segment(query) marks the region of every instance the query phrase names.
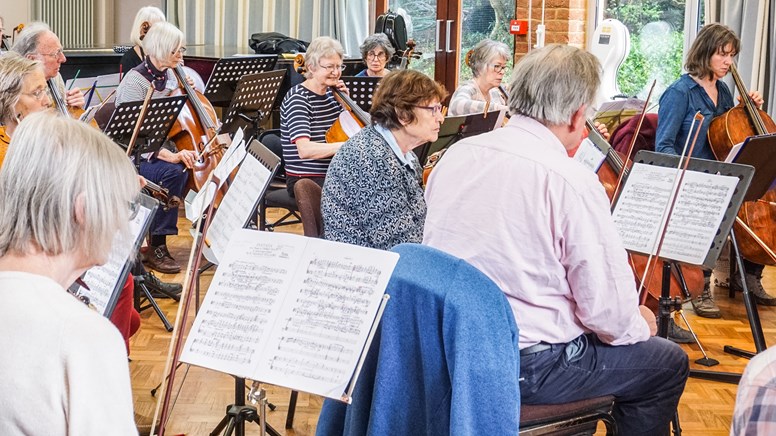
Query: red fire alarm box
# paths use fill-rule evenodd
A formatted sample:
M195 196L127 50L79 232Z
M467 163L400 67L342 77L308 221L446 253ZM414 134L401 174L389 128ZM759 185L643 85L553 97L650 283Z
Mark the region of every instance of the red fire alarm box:
M528 32L528 22L524 20L510 20L510 33L516 35L526 35Z

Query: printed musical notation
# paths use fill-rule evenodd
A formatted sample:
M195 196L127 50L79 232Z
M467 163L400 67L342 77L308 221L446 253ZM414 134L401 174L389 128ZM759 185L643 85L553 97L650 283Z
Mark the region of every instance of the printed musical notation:
M734 177L687 171L680 187L666 232L660 256L666 258L699 265L703 263L732 197L738 179ZM672 190L677 173L677 169L636 163L633 167L613 214L613 218L626 249L642 253L656 254L659 232L666 218L665 214L671 201Z
M249 378L334 398L340 399L353 375L398 256L394 253L287 234L262 232L243 229L234 232L186 343L181 359L190 363Z

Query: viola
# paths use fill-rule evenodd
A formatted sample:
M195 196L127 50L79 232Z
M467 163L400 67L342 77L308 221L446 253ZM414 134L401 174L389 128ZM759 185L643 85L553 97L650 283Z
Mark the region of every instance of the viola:
M647 278L642 287L640 283L646 272L659 268L660 259L654 256L650 261L648 255L628 252L628 260L634 273L637 284L642 291L639 301L657 313L659 300L662 292L662 274L646 274ZM615 200L622 178L627 176L631 163L628 158L615 151L613 147L608 147L604 163L599 169L597 174L611 202ZM703 272L701 267L676 264L672 271L670 282L670 293L672 298L676 297L685 298L683 287L688 290L692 298L703 292L704 284ZM590 136L596 136L597 141L607 142L599 133L591 121L587 120L586 125Z
M406 44L407 48L403 53L401 57L398 69L407 69L409 65L410 60L414 58L419 58L421 54L416 54L415 51L416 44L413 39L409 39Z
M180 64L173 70L181 86L169 94L172 95L186 95L188 99L186 104L175 122L167 138L174 142L179 150L192 150L198 155L198 159L195 163L187 187L198 191L205 184L210 173L216 167L224 153L225 144L217 135L217 116L214 108L204 95L192 88L186 80L186 75Z
M144 188L152 195L152 197L159 201L161 206L164 211L168 211L170 209L177 209L181 203L181 199L174 195L170 195L168 189L161 186L150 181L146 180L146 184Z
M708 144L718 160L724 160L734 145L743 142L747 137L763 135L776 132L776 125L766 112L758 108L749 96L735 65L731 64L730 70L742 101L740 104L712 120L708 132ZM734 226L738 244L742 256L752 262L764 265L776 265L776 224L776 188L771 187L759 201L745 202L740 208Z

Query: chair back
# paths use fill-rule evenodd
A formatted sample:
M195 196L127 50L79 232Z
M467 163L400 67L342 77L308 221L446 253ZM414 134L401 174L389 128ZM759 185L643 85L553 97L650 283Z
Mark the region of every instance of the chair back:
M397 434L432 435L517 434L520 414L518 373L519 369L518 332L511 309L503 292L486 276L464 261L430 247L414 244L401 244L391 249L401 255L385 292L390 295L379 327L371 344L354 391L352 404L348 406L333 400L325 400L317 426L317 435L374 435Z
M303 230L305 236L319 238L323 236L323 221L321 211L321 195L322 189L318 184L308 179L299 179L293 187L298 210L301 215Z
M658 121L657 114L647 113L644 119L641 128L638 133L632 154L633 157L641 150L655 151L656 132ZM626 155L634 133L638 125L639 115L636 115L618 126L612 133L610 139L610 143L615 150Z

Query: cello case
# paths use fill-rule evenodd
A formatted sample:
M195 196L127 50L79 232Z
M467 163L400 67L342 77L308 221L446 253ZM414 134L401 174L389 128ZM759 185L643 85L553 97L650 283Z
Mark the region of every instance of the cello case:
M395 50L394 57L390 60L390 64L397 64L400 60L400 56L407 48L408 35L404 17L400 14L390 10L377 18L375 26L375 33L381 33L385 34Z
M630 52L630 36L627 27L620 21L613 19L607 19L602 21L593 34L593 40L589 51L599 59L603 70L599 92L595 102L596 107L604 102L613 100L615 96L621 95L616 79L618 70Z

